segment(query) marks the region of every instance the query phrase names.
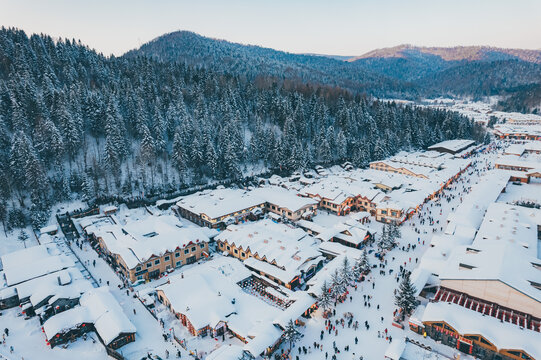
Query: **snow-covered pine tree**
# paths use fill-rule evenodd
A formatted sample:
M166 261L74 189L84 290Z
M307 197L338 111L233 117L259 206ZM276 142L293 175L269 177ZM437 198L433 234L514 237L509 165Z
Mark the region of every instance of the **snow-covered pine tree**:
M398 291L395 297L395 304L403 310L404 314L408 315L416 308L417 302L415 296L416 288L412 283L410 277L410 273L406 272L399 286Z
M144 126L142 130L142 139L140 147L140 156L141 162L145 165L152 165L154 161L156 152L155 143L150 131L147 126Z
M329 311L332 306L333 302L332 295L326 281L324 281L321 288L321 293L319 297L318 298L318 303L320 307L325 311L323 312Z
M345 292L346 288L346 286L343 279L342 278L341 272L337 269L334 270L336 271L332 274L331 279L331 293L333 297L335 299L339 297Z
M341 270L341 274L340 274L345 287L347 288L348 285L351 285L354 280L353 272L351 264L349 260L346 255L343 260Z
M384 224L382 228L382 233L379 237L376 243L377 248L380 253L387 249L387 248L389 241L389 236L388 225Z
M25 248L26 248L26 239L27 241L29 237L28 235L24 229L21 229L18 236L18 240L22 242Z
M393 240L395 241L401 238L401 231L399 225L396 223L394 222L390 224L390 233Z
M366 248L364 248L361 256L356 262L353 270L355 278L357 281L364 274L368 273L370 270L370 264L368 258L368 254Z
M295 342L301 338L301 334L300 333L296 328L294 322L290 319L284 330L283 337L286 342L289 346L289 348L290 352Z
M180 175L181 179L185 179L185 177L187 166L187 162L184 143L183 142L181 132L177 131L174 137L172 149L172 157L173 163Z

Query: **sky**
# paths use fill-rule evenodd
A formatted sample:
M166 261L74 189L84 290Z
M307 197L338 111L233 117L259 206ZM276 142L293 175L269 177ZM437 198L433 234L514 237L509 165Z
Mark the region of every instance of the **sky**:
M0 26L16 27L29 33L42 33L57 37L80 39L85 44L105 54L119 55L165 33L180 30L190 30L205 36L246 44L252 44L297 53L311 53L356 56L374 49L406 44L425 46L485 45L512 48L541 49L541 0L283 0L176 0L0 0Z

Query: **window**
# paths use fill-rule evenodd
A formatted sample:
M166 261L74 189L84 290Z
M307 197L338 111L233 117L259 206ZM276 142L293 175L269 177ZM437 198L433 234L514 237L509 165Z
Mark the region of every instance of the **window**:
M180 257L180 252L176 252L175 255L175 257Z
M136 269L136 271L141 271L142 267L141 266L137 266Z
M202 250L205 246L205 243L200 243L199 245Z
M159 265L160 263L160 261L161 260L157 259L154 261L154 265Z
M189 254L189 249L185 249L184 252L184 254Z
M230 246L228 246L225 248L229 251L230 250Z
M182 261L176 261L176 262L175 266L178 267L180 267L182 265Z
M191 251L194 252L196 251L196 247L195 246L191 248Z
M241 254L242 257L245 257L246 255L243 251Z
M531 285L539 290L541 290L541 284L533 281L529 281Z
M481 344L482 343L490 346L494 346L492 344L482 337L480 337Z
M142 277L144 276L141 275L137 276L138 281L139 280L142 280L144 278Z
M238 250L236 249L234 249L234 254L238 254Z
M223 243L219 243L219 247L222 248L224 247L224 244Z
M170 256L165 256L164 261L169 261L170 260Z
M152 266L152 263L150 262L146 264L146 267L149 268Z

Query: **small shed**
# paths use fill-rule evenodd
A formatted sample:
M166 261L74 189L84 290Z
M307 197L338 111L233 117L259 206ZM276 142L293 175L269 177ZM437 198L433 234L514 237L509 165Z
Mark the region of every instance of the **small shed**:
M117 213L118 211L118 207L113 205L109 205L102 208L102 211L104 215L112 215Z

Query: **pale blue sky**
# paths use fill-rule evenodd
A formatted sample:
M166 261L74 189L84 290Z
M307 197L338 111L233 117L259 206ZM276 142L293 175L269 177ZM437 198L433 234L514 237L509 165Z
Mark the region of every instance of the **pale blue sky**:
M342 55L359 55L376 48L388 47L406 43L425 46L482 45L536 49L541 49L541 0L336 0L332 1L310 0L215 0L211 1L107 0L0 0L0 25L18 27L29 33L46 33L50 35L80 39L86 44L106 54L121 54L164 33L179 30L189 30L208 36L248 44L254 44L297 53L320 53Z

